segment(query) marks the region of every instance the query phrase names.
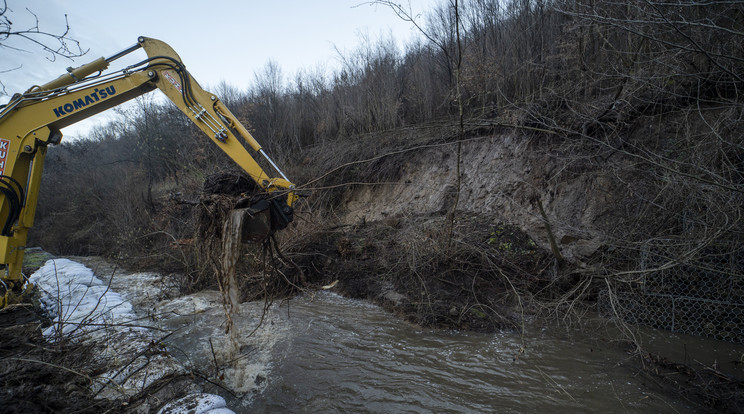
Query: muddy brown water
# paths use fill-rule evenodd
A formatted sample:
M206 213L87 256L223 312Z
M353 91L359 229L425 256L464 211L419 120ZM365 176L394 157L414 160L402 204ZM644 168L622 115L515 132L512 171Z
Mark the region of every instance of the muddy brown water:
M242 359L226 361L219 347L228 340L222 334L225 316L218 306L211 306L220 296L205 297L203 305L181 302L176 306L181 312L192 306L196 312L164 321L163 327L177 330L168 340L177 356L205 372L218 367L225 384L233 390L233 395L217 388L211 391L225 396L232 410L248 413L553 413L675 413L702 412L700 407L687 402L679 395L662 389L638 370L632 356L621 346L574 334L562 339L537 328L523 338L514 333L482 334L425 329L409 324L369 303L343 298L328 291L293 299L273 308L262 327L250 336L261 309L261 304L243 304L236 326L243 336ZM657 345L679 343L679 337L658 331L652 337ZM722 346L733 359L741 347L712 341L709 346Z
M98 258L79 258L104 277L116 273L110 287L132 302L135 312L158 328L171 353L188 369L199 372L221 387L211 387L204 382L205 391L222 394L237 413L400 413L530 413L537 412L560 413L682 413L711 411L657 385L658 379L639 371L639 359L618 343L597 339L620 337L605 320L598 323L605 330L566 330L564 326L551 332L529 325L523 338L512 332L485 334L425 329L405 322L370 303L344 298L327 290L275 304L257 328L263 310L263 303L242 303L230 334L225 332L226 318L222 295L217 291L206 291L162 301L160 295L175 296L178 292L159 275L117 273ZM635 332L645 349L701 370L709 367L737 378L744 378L744 346L648 329ZM236 357L233 339L238 340Z

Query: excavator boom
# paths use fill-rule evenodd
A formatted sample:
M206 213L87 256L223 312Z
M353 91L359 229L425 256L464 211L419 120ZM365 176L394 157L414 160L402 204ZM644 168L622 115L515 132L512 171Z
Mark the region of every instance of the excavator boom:
M13 296L21 296L24 280L21 270L28 229L32 228L34 218L47 146L61 142L63 128L154 90L159 89L216 145L238 164L267 195L261 207L270 210L271 232L285 228L293 216L293 206L296 200L295 187L247 130L220 100L217 96L206 91L192 78L177 53L165 42L141 36L136 44L107 58L102 57L77 68L69 68L67 73L52 81L16 95L0 109L0 268L0 309L14 301ZM105 72L110 63L139 49L144 49L147 58L120 71L109 74ZM269 176L251 154L249 148L262 157L279 177Z

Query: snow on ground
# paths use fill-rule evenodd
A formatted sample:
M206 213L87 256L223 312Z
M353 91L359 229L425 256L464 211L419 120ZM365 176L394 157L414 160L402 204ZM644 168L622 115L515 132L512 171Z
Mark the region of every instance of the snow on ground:
M157 414L225 414L234 413L230 410L226 408L226 401L222 397L210 394L196 393L184 397L167 404Z
M97 377L93 388L99 396L112 399L131 397L156 381L167 377L187 373L182 365L172 357L144 322L139 320L131 302L95 276L90 268L68 259L51 259L28 279L42 292L41 303L54 323L43 332L51 342L63 338L95 345L96 363L104 364L109 370ZM191 404L197 403L200 413L231 413L221 397L209 394L197 394L197 396L172 402L168 406L168 413L189 412L186 406L179 405L179 401ZM137 285L135 277L130 283Z
M45 295L41 299L43 306L54 322L52 326L46 329L44 333L49 337L53 337L59 334L69 335L80 331L94 332L101 329L102 325L129 323L136 320L131 304L123 299L120 294L110 290L101 280L95 277L92 270L79 263L74 262L67 259L53 259L48 261L29 278Z

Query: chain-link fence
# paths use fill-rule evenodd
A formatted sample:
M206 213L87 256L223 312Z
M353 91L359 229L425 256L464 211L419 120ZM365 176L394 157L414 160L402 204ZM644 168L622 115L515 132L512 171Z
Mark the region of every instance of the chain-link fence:
M676 244L674 240L656 240L643 245L640 251L637 268L630 276L616 279L612 290L605 290L599 300L604 311L631 323L646 325L650 327L744 344L744 248L740 246L713 246L698 250L690 250L688 245Z

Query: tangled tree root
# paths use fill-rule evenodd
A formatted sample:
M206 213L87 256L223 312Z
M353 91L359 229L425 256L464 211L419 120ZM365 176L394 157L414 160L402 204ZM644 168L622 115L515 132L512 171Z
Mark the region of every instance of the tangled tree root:
M298 260L314 281L330 286L336 291L350 297L368 299L414 323L424 326L491 332L503 329L522 329L523 314L528 306L534 306L531 293L552 282L552 259L550 253L541 249L525 234L516 228L474 215L458 220L450 247L442 228L443 217L436 215L417 215L337 227L302 238L302 244L294 247Z
M246 243L242 238L241 230L245 221L252 215L244 209L267 196L246 174L229 172L216 174L208 177L204 185L204 191L196 210L195 247L200 270L199 281L215 281L223 295L228 331L232 325L231 315L237 312L238 304L242 301L264 299L268 308L274 298L285 296L299 290L304 282L302 271L281 253L276 238L272 235L258 243ZM294 276L288 277L288 267L297 270Z

